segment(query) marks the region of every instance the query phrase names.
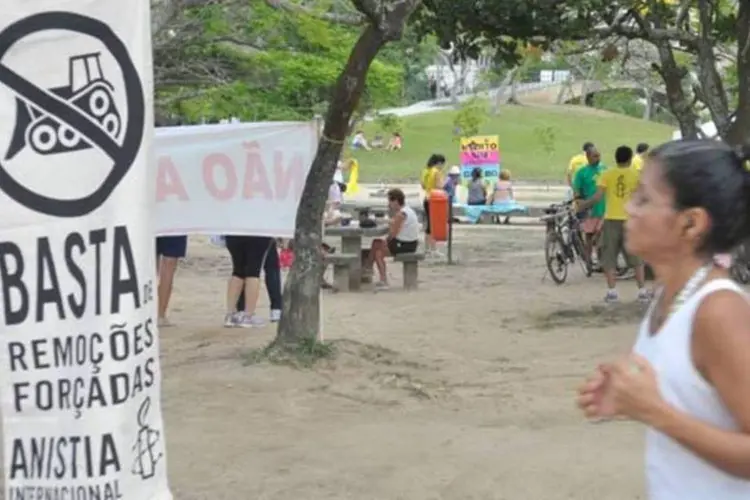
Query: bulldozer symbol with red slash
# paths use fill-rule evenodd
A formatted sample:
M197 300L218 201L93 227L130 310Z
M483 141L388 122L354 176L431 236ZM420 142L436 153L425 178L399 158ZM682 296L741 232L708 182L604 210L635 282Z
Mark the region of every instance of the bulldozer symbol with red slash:
M69 61L69 85L48 89L50 93L56 95L78 109L102 127L111 138L116 139L121 129L121 118L114 102L114 86L104 78L99 52L71 57ZM28 145L39 155L52 155L91 148L93 146L75 130L51 117L46 113L21 99L16 97L17 116L15 129L5 159L10 160Z

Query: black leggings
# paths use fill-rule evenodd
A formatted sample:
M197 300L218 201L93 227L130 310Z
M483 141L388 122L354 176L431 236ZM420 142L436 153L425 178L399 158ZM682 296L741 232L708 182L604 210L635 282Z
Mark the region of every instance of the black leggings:
M264 268L265 282L268 294L271 310L282 310L282 288L281 273L278 249L275 239L271 239L270 246L265 259ZM237 311L245 311L245 304L244 287L237 303Z
M265 258L270 246L271 238L254 236L233 236L229 235L225 238L226 246L231 256L232 266L232 276L240 279L255 278L259 278L263 267Z

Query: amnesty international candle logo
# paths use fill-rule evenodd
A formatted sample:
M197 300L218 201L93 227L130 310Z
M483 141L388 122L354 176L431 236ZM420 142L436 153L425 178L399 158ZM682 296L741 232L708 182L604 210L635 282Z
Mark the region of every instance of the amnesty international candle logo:
M148 414L151 403L150 398L146 396L138 411L137 421L139 430L136 442L133 447L135 454L135 459L132 468L132 473L139 476L144 479L148 479L154 476L156 472L156 464L163 456L163 454L158 446L160 441L161 432L150 427L148 423Z
M4 0L0 15L0 106L15 117L0 123L0 214L0 291L0 399L4 444L4 485L0 498L11 500L171 500L166 475L166 453L160 401L161 378L154 287L154 239L150 215L153 202L149 164L153 135L149 110L151 62L149 0L128 0L128 16L122 16L120 3L103 0L66 3L77 12L59 12L56 0Z

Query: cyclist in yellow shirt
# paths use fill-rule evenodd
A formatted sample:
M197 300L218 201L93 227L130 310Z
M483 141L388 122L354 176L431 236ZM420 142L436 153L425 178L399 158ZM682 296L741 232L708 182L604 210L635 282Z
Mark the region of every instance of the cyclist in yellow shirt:
M569 164L566 171L567 184L572 188L572 184L576 173L580 168L588 164L589 162L586 154L589 150L594 148L594 144L591 142L585 142L582 147L582 152L571 157Z
M632 166L638 171L642 170L643 162L643 157L647 152L650 146L646 143L639 143L636 148L636 154L633 159Z
M421 186L425 193L423 205L426 220L425 225L425 240L428 253L434 253L436 250L436 243L434 239L431 235L430 216L429 209L429 199L431 191L437 189L442 189L443 185L441 171L447 161L444 156L440 154L433 154L428 160L426 167L423 169L421 177Z

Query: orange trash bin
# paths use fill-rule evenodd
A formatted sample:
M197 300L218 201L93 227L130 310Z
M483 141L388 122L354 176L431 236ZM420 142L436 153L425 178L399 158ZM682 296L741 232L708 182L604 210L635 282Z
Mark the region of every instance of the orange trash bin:
M435 241L443 242L448 240L449 206L449 198L446 192L442 190L435 189L430 192L429 205L431 235Z

